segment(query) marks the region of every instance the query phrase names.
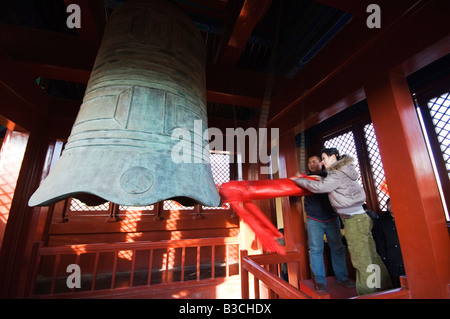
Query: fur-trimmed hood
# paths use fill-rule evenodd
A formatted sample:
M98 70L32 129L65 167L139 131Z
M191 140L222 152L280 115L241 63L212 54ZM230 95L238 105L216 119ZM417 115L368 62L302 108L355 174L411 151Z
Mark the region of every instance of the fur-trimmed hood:
M345 156L340 160L334 163L329 167L328 172L337 171L341 171L346 175L352 180L357 180L359 176L358 172L356 171L355 166L354 164L355 160L353 157L349 156Z
M311 180L303 178L298 178L293 181L299 186L305 188L314 193L327 193L331 204L339 214L349 214L361 211L366 198L364 190L359 183L358 180L359 175L353 163L355 159L348 156L332 164L328 171L328 176L320 181Z

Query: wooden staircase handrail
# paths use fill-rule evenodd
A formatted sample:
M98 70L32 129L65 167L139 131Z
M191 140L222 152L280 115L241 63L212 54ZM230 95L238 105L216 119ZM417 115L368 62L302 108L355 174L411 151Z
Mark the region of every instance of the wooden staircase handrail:
M255 278L255 296L259 294L259 287L257 287L259 281L262 281L269 289L277 294L280 298L287 299L310 299L311 297L301 291L263 267L260 265L264 265L293 262L298 261L301 255L301 252L286 252L286 255L275 254L266 254L249 256L247 250L241 250L241 287L242 299L249 299L249 280L248 273L250 272Z

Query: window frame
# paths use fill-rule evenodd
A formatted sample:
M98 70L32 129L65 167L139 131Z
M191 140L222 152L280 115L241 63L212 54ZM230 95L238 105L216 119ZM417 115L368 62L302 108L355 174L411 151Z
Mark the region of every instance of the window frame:
M322 149L326 140L336 137L349 132L353 133L355 143L355 147L360 168L362 184L366 194L366 204L369 209L379 214L384 209L380 205L370 160L365 136L364 127L368 124L372 123L369 113L363 114L349 120L342 124L328 130L322 133L318 140L318 152Z
M447 211L450 212L450 180L444 159L442 155L442 151L431 115L428 107L428 103L431 99L439 97L446 93L450 92L450 86L446 85L431 86L416 92L413 95L416 105L416 107L422 118L424 127L423 133L427 136L431 150L432 155L436 166L436 173L440 181L442 189L442 195L445 200ZM450 220L447 219L447 223L450 224Z

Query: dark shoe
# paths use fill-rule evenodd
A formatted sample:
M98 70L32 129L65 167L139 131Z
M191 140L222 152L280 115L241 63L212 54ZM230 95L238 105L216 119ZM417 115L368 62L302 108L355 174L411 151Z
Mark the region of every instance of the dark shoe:
M325 284L319 283L315 283L315 290L323 292L326 292L327 291L326 286Z
M352 281L348 279L344 281L338 281L336 280L337 283L346 287L347 288L353 288L355 287L355 283Z

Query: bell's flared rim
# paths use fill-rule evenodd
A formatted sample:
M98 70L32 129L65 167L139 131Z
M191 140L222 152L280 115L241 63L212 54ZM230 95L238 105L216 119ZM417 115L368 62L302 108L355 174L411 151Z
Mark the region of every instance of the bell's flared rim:
M145 206L166 200L174 199L183 204L193 204L197 203L211 207L218 207L221 202L217 188L214 183L209 163L176 163L162 154L144 154L103 150L91 152L86 154L81 151L72 150L63 154L47 177L29 199L28 206L48 206L64 199L72 197L78 198L89 206L95 206L107 201L122 205L131 206Z

